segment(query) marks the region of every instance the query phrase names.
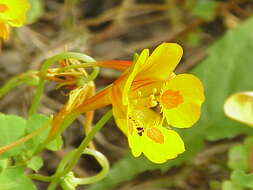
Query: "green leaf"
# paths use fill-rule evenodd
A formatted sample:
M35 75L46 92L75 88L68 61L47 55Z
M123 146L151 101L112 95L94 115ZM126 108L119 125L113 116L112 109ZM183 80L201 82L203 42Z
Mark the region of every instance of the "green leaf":
M208 21L210 21L214 19L215 17L215 10L217 6L217 2L210 0L197 0L197 2L194 7L193 7L191 11L192 15L199 17Z
M248 168L248 151L246 147L242 145L236 145L238 146L234 146L229 150L228 161L228 165L230 168L230 169L234 170L238 169L239 170L246 171Z
M27 134L29 134L42 127L48 123L50 118L47 116L39 114L35 114L28 118L27 125ZM42 132L40 134L29 140L25 143L27 151L28 149L30 153L30 155L37 149L40 144L44 142L44 141L47 137L50 130L50 126ZM61 137L59 137L52 141L51 142L47 147L48 149L53 150L57 150L61 149L62 145L62 142Z
M235 184L232 182L228 180L227 180L223 182L222 185L222 190L243 190L243 188L236 184Z
M22 137L25 133L26 126L26 122L23 118L16 116L12 115L8 115L0 114L0 136L1 134L0 143L0 147L2 147L11 143L12 143ZM0 155L0 159L1 159L7 158L11 156L18 155L21 151L22 153L22 146L18 146Z
M43 165L43 161L41 157L37 156L33 157L32 158L32 159L28 161L27 166L28 167L32 169L37 172Z
M27 123L27 127L26 134L29 134L42 127L48 123L50 118L44 115L39 114L35 114L28 118ZM34 137L26 142L25 143L26 149L29 150L30 154L32 154L36 149L47 137L48 131L49 133L50 125L48 128L43 131L38 135Z
M251 150L253 146L253 137L252 136L247 138L244 140L244 146L249 150Z
M30 24L36 22L39 18L40 17L41 17L44 11L43 2L42 0L28 0L29 4L30 4L30 8L27 14L27 18L26 23Z
M7 168L8 164L8 159L3 159L5 160L0 160L0 173L5 169Z
M91 186L89 190L101 189L105 190L110 189L115 185L131 179L143 172L149 170L154 170L159 169L164 171L174 166L191 160L196 153L202 150L205 139L212 140L231 138L239 134L253 134L253 129L235 121L228 119L223 112L223 108L224 102L229 95L239 91L253 90L253 77L252 73L253 69L253 58L252 54L253 44L253 37L252 33L253 29L253 17L237 28L227 32L225 36L214 44L208 49L208 57L193 70L193 74L197 75L200 78L204 85L206 93L206 101L204 104L200 121L193 127L188 129L180 129L180 134L186 145L186 152L175 159L171 160L164 164L158 165L152 163L143 158L135 158L130 155L125 156L124 158L114 165L105 179Z
M48 149L54 151L60 150L62 148L63 144L62 136L57 136L56 138L49 143L46 147Z
M0 186L1 190L18 190L16 189L25 190L35 190L37 189L35 185L33 183L28 177L24 175L24 169L22 168L9 168L0 173Z
M231 177L232 181L237 184L245 188L253 188L253 174L247 174L244 172L240 170L236 170L232 172Z

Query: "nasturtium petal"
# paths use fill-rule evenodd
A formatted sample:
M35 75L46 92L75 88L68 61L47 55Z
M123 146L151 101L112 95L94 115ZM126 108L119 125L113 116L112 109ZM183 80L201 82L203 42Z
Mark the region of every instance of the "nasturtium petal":
M253 92L240 92L235 94L234 94L227 99L224 105L224 110L226 115L232 119L233 119L246 124L253 127Z
M127 107L122 104L122 82L125 82L122 80L123 81L119 80L121 81L117 81L117 85L113 85L112 87L111 94L112 107L113 115L115 119L115 121L120 130L121 130L126 136L128 132L127 131L126 117L127 115Z
M193 75L189 74L179 74L181 75L177 75L172 79L167 82L163 89L163 93L164 93L169 90L176 92L178 92L182 98L182 103L180 98L180 102L181 103L176 106L169 108L165 106L166 102L162 102L162 98L160 101L163 113L166 118L168 123L174 127L183 128L190 127L199 119L200 115L201 105L204 101L205 97L204 96L204 90L201 82L198 78Z
M30 6L26 0L0 0L0 5L4 5L8 8L3 12L0 12L0 20L5 22L11 26L18 27L22 26L23 25L25 21L26 13Z
M155 125L160 123L160 115L155 112L151 110L143 108L144 109L139 109L136 107L128 107L128 112L127 117L128 117L127 121L128 133L128 141L133 155L136 157L140 156L140 155L143 151L144 147L147 145L143 144L145 136L147 127Z
M146 61L149 55L149 51L148 49L144 49L139 56L136 63L130 68L130 73L124 85L123 91L123 95L122 100L123 104L126 105L128 104L128 97L129 91L131 87L132 83L133 82L141 67Z
M9 38L10 33L10 29L8 25L8 24L5 23L0 21L0 38L5 39L3 40L8 40Z
M183 51L182 47L176 43L163 43L157 47L150 56L142 67L140 71L137 76L137 79L154 78L163 80L167 79L174 70L182 57Z
M143 145L144 147L143 140L143 136L139 136L137 132L136 132L134 128L131 134L130 130L131 130L133 129L129 127L128 140L129 146L131 149L132 154L136 157L140 156L143 150ZM131 123L131 121L129 125L133 125Z
M149 136L145 134L144 136L144 140L143 144L145 144L145 146L143 146L143 152L146 157L150 160L155 163L163 163L170 159L176 158L177 156L185 151L184 143L180 136L174 131L163 127L161 126L154 126L156 133L163 136L163 140L161 140L158 142L151 138ZM153 128L149 129L152 130L152 129Z

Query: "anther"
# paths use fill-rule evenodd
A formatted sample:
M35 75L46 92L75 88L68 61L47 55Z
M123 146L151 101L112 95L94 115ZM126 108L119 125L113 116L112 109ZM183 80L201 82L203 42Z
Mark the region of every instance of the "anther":
M138 97L142 96L142 95L141 91L137 91L137 93Z
M138 100L136 98L134 101L133 99L133 104L136 105L138 104Z
M153 107L154 107L158 104L156 100L155 102L154 100L150 102L150 106Z
M157 88L153 88L152 92L154 93L152 94L156 94L157 92Z
M151 96L150 94L150 99L153 100L155 99L155 97L153 93Z

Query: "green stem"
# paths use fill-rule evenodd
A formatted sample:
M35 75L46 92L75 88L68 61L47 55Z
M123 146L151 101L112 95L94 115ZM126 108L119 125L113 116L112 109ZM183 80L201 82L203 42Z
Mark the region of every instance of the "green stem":
M66 175L69 172L73 169L81 155L83 154L83 152L95 135L104 125L111 117L112 115L112 110L110 110L100 119L92 129L85 139L82 142L75 152L75 155L74 153L73 157L68 165L64 170L64 171L59 173L54 177L58 177Z
M44 77L46 74L49 67L56 62L60 60L73 58L71 59L77 59L84 62L94 62L96 61L92 58L86 55L80 53L70 52L64 52L59 54L58 54L46 60L42 66L39 73L40 77L40 79L36 92L32 101L31 107L29 111L29 116L35 114L39 105L40 99L43 92L46 80L45 81Z
M19 75L12 78L0 88L0 98L10 91L11 90L16 87L22 84L26 83L27 85L36 86L38 83L38 81L36 77L36 71L29 71Z
M57 187L59 183L59 181L60 180L56 179L52 181L49 185L47 189L48 190L55 190Z
M104 178L107 174L109 170L109 163L106 157L101 153L95 150L89 149L85 149L83 153L86 154L90 154L88 155L94 156L99 163L101 165L102 169L97 175L91 177L83 178L73 178L73 183L75 183L77 185L84 185L94 183L99 181Z

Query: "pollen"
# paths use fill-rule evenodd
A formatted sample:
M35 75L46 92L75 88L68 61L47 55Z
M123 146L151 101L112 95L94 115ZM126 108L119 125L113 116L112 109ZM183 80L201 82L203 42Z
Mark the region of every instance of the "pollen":
M178 107L179 105L183 103L183 98L179 91L168 90L164 92L161 96L161 101L160 99L162 106L166 109L170 109Z
M161 131L158 129L154 127L150 128L149 128L147 132L147 135L149 138L157 143L162 144L164 144L164 137Z
M6 12L8 9L8 7L4 4L0 4L0 13Z

